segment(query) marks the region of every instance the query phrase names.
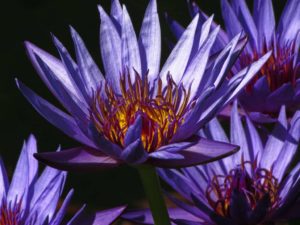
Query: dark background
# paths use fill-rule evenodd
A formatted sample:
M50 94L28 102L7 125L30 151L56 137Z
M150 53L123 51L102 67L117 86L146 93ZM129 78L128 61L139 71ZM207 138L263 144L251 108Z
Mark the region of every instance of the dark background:
M18 91L13 78L17 77L39 94L52 102L56 101L39 78L26 56L23 41L29 40L52 54L57 55L51 41L50 32L54 33L66 46L69 50L73 50L68 25L72 25L81 35L98 65L101 67L101 61L99 49L99 17L96 5L100 4L108 11L110 7L110 0L101 1L95 0L1 0L0 27L1 31L0 38L0 124L1 128L0 145L0 152L10 176L14 168L23 142L32 132L37 138L39 151L51 151L56 149L60 143L63 148L76 147L77 143L70 139L57 129L49 124L38 114ZM101 209L126 204L132 207L143 205L144 194L136 172L132 168L123 167L118 169L96 174L69 173L65 191L72 187L76 190L72 202L75 209L86 202L92 209ZM167 12L185 26L190 20L185 0L157 0L161 23L163 40L173 39L164 21L164 12ZM139 31L143 16L148 0L123 0L122 3L126 4L136 30ZM221 22L219 0L202 0L200 6L209 15L214 13L216 21ZM286 1L274 0L274 4L278 16ZM165 41L163 41L163 60L165 59L169 51Z

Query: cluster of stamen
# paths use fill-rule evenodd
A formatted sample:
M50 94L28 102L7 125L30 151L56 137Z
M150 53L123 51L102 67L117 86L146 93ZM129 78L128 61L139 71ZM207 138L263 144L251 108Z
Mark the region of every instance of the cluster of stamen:
M164 145L168 144L180 125L183 123L185 113L190 109L192 105L189 101L190 91L181 86L176 85L169 74L167 79L167 83L164 88L160 78L154 83L158 86L149 86L147 73L142 79L140 75L135 74L135 80L133 83L129 73L125 75L121 75L120 84L121 94L116 93L111 86L106 83L105 88L105 99L101 95L100 90L96 93L91 109L91 118L98 132L104 135L104 137L114 143L124 147L124 139L128 129L136 120L139 115L142 120L142 127L141 140L145 149L149 152L154 151Z
M297 53L295 49L295 42L291 42L282 46L274 41L269 48L265 44L261 52L255 51L251 54L247 53L242 54L240 58L240 62L242 69L248 65L257 60L270 50L272 50L272 54L266 63L262 66L260 70L247 86L246 89L247 92L251 92L256 81L263 76L266 76L269 87L272 92L277 89L286 83L290 83L294 86L296 85L296 81L300 76L300 72L299 63L296 65L293 64L294 56Z
M21 225L21 201L18 203L15 202L13 205L12 203L6 204L8 203L4 200L3 199L0 209L0 225Z
M243 195L253 211L255 209L259 201L263 199L267 194L269 199L270 203L268 210L270 212L277 208L280 200L278 191L279 187L277 179L272 175L272 171L262 168L258 168L256 162L241 161L243 163L236 168L231 170L226 176L222 175L215 175L210 182L207 188L206 192L206 196L209 204L214 209L217 214L223 217L230 217L230 206L232 198L233 192L236 191Z

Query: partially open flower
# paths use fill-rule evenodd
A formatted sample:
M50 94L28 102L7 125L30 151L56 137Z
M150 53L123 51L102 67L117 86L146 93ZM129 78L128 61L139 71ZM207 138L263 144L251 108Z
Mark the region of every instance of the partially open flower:
M73 194L73 190L70 191L58 210L57 207L65 184L66 173L47 166L40 176L38 176L38 162L34 159L33 154L37 152L36 139L31 135L26 143L24 143L19 159L10 184L2 161L0 158L0 225L55 225L66 224L62 222ZM94 213L89 213L84 205L72 218L67 224L70 225L110 225L122 213L125 207L120 207Z
M178 223L181 224L187 224L191 214L196 217L205 224L213 225L220 224L242 225L271 224L277 221L287 221L291 219L299 218L298 208L299 186L300 184L299 179L300 165L298 162L294 168L290 168L293 159L297 150L300 136L300 114L298 110L293 117L290 125L288 125L285 109L286 108L282 107L278 121L273 130L266 140L262 138L253 125L250 119L246 117L246 125L244 126L238 114L236 103L232 110L231 123L230 142L241 146L241 150L235 154L226 158L201 166L186 168L180 171L176 170L160 170L161 177L185 198L189 202L185 203L173 197L170 198L181 208L188 212L186 219L182 217L180 218L187 223ZM227 136L218 121L214 118L201 133L207 137L216 140L228 141Z
M212 161L237 151L237 146L200 138L197 134L198 130L219 112L251 79L269 57L268 53L246 68L240 71L230 80L226 80L226 71L230 69L246 42L239 33L214 59L209 58L211 49L219 32L219 27L211 28L212 18L207 19L203 26L199 27L199 16L196 16L183 34L160 71L161 42L160 27L155 0L151 0L145 14L138 40L125 6L121 7L119 0L113 0L110 16L99 6L101 20L100 33L100 40L102 59L105 72L105 78L94 62L78 34L71 27L71 32L74 43L77 62L75 63L63 45L54 37L54 42L60 55L60 60L30 43L26 43L29 56L42 79L68 112L63 112L37 95L18 80L18 86L24 95L44 118L85 146L59 152L36 154L38 159L54 167L66 170L77 169L97 169L105 167L113 167L125 162L134 165L145 163L163 167L183 167Z
M300 88L300 58L299 54L300 40L300 2L296 0L288 0L279 20L277 29L272 4L272 0L255 0L254 3L253 13L251 14L245 0L235 0L231 1L225 0L221 0L221 7L226 30L220 31L216 41L212 49L214 53L220 51L233 36L242 31L246 34L249 40L244 50L235 64L232 68L232 73L243 68L269 51L273 52L268 60L261 68L253 79L238 96L240 103L254 121L261 122L271 122L275 121L278 115L281 105L287 106L287 112L291 115L300 108L300 102L299 98ZM189 12L193 18L196 14L200 14L200 20L202 24L208 17L198 6L193 0L188 0ZM176 37L180 37L185 29L170 18L168 19L171 29ZM227 74L230 78L232 74Z

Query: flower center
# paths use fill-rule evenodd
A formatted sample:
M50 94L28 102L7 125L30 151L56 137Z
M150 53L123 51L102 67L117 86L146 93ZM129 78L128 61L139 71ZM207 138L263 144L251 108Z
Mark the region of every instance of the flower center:
M160 77L156 82L157 86L151 87L146 74L142 80L137 73L134 82L131 81L130 75L122 75L120 80L121 94L118 94L113 91L112 87L106 84L105 89L106 98L101 97L99 89L94 99L91 109L91 118L98 132L104 135L110 141L124 147L124 139L129 126L133 124L139 115L142 119L142 128L141 139L144 147L148 152L152 152L164 145L168 144L180 125L184 122L183 118L186 112L191 108L193 104L189 102L190 91L181 86L176 85L170 76L168 75L167 84L163 89Z
M254 51L252 54L244 54L240 56L240 61L242 68L257 60L266 53L272 49L272 53L270 57L267 62L263 65L258 73L246 87L246 92L251 92L256 81L263 76L266 76L269 87L272 92L277 89L286 83L290 83L294 86L296 85L296 81L300 76L300 71L299 64L294 65L293 60L294 62L294 57L296 53L295 48L295 42L292 42L283 46L281 46L273 41L272 44L268 49L265 44L265 46L261 52Z
M7 204L5 200L3 200L0 209L0 225L20 225L21 223L21 202L13 204Z
M272 171L262 168L258 168L256 162L247 162L242 160L242 164L236 168L231 170L227 175L215 175L210 182L206 190L206 197L210 205L215 211L219 215L223 217L230 217L230 207L232 203L232 196L234 191L239 193L244 196L248 204L251 208L251 210L254 210L260 201L267 195L270 203L268 209L268 213L276 208L277 208L280 200L278 191L279 187L277 179L272 175Z

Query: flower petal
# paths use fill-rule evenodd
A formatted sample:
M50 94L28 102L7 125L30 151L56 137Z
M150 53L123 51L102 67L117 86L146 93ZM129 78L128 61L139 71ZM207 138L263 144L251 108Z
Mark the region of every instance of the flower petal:
M120 93L120 83L119 85L120 77L120 73L122 72L121 45L121 38L116 28L111 20L101 6L98 7L100 14L101 21L100 30L100 41L102 61L104 66L106 79L113 88L115 92Z
M129 210L121 215L122 219L128 220L135 223L142 224L153 225L154 223L151 211L148 209L143 209L139 210ZM184 210L180 208L168 208L168 211L170 219L173 220L182 219L194 221L200 221L200 219L191 214Z
M187 65L190 55L194 42L194 38L198 23L199 16L197 15L186 29L182 35L174 48L168 58L162 69L161 68L160 76L163 82L163 84L166 84L168 74L170 73L175 83L178 83L182 77Z
M47 120L53 125L62 130L65 134L74 139L82 143L91 147L95 146L92 141L87 138L85 134L84 135L72 117L57 108L44 99L40 97L20 81L16 80L17 85L20 90L27 100L31 103L38 113L39 113Z
M113 223L122 213L125 210L126 206L123 206L110 209L96 212L97 213L89 213L85 206L83 206L71 220L67 225L100 225L98 224L105 225L109 225Z
M139 39L139 45L141 57L142 69L142 75L146 74L149 69L148 78L151 84L159 73L160 62L161 54L161 31L159 19L157 9L157 5L156 0L151 0L146 10L141 29Z
M121 55L122 59L122 65L124 70L128 69L131 77L131 80L134 81L135 79L135 72L136 70L138 74L142 74L141 71L141 61L137 39L131 20L127 10L125 6L123 6L123 10L122 29L121 41L122 51Z
M148 157L148 154L144 148L141 140L139 139L137 139L126 147L122 152L120 156L120 160L121 159L129 164L140 164L146 161Z
M0 156L0 188L1 186L0 193L0 197L1 201L4 197L6 197L9 186L9 183L7 174L5 169L4 164Z
M197 137L193 145L176 153L183 156L183 159L168 159L156 157L152 156L154 155L149 155L149 159L148 162L153 165L159 167L171 168L180 167L185 167L195 165L202 164L217 160L232 154L239 150L239 146L233 145L226 143L208 140L203 138Z
M274 35L275 29L275 17L274 15L272 1L270 0L255 0L254 3L254 20L255 20L258 31L258 38L261 42L259 44L261 49L263 48L264 40L269 48Z
M33 156L40 161L50 166L61 170L74 171L89 171L100 170L108 168L112 168L118 166L120 162L100 152L100 151L85 147L79 147L70 149L57 152L37 153Z
M103 75L89 53L83 41L79 35L74 28L71 27L70 30L71 30L71 34L74 44L75 50L78 66L80 73L79 73L82 77L82 84L84 85L83 89L84 87L91 98L92 94L97 91L100 86L100 85L104 85L104 80L105 82Z

